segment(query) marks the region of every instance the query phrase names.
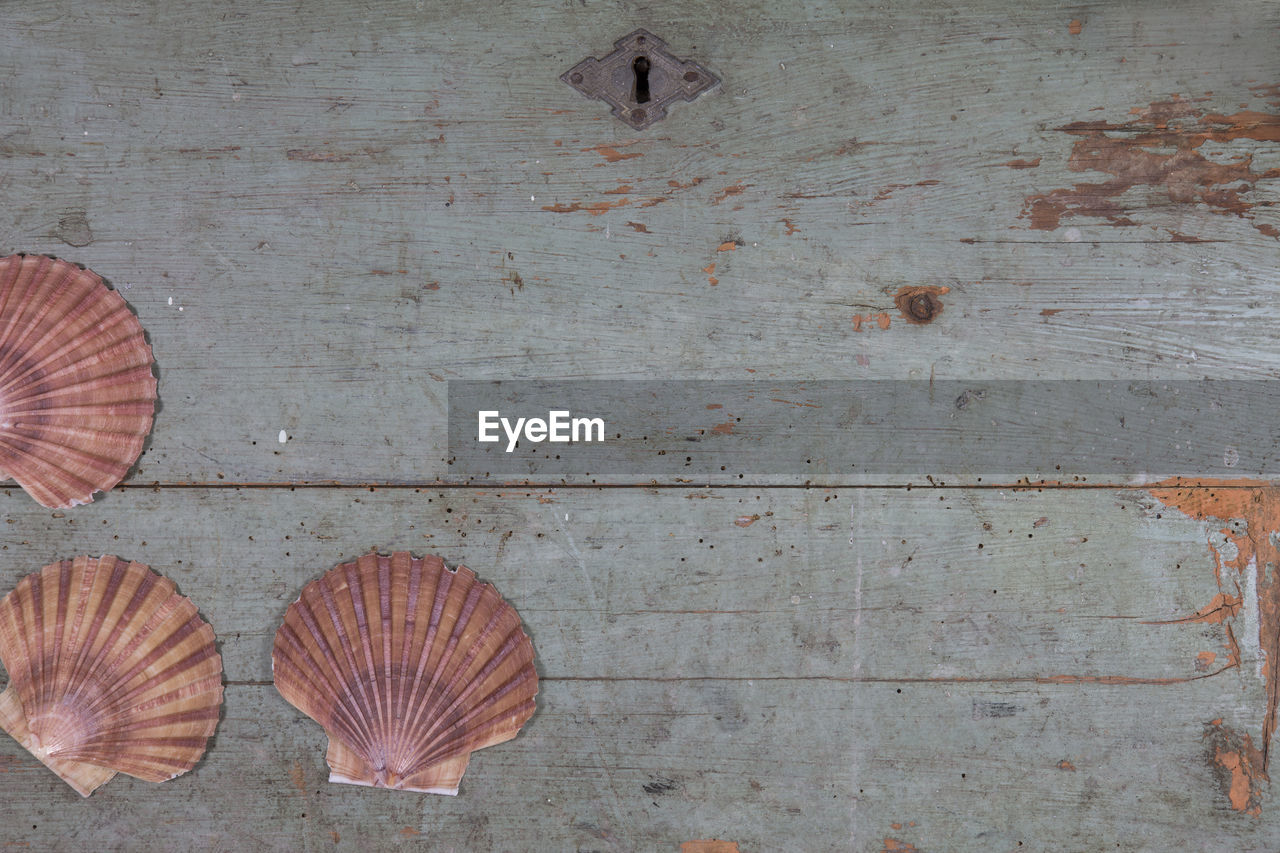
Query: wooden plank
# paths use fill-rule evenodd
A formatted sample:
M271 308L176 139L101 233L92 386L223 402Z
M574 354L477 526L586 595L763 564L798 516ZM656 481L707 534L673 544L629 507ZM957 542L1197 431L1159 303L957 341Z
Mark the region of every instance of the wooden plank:
M148 814L174 821L215 848L308 849L395 839L408 828L446 849L513 849L532 837L549 849L645 849L708 836L736 840L744 849L780 849L803 837L805 850L874 849L889 837L925 847L975 849L991 842L1097 847L1119 836L1158 846L1178 839L1257 838L1267 824L1230 808L1229 773L1216 759L1213 721L1257 737L1267 702L1255 645L1237 666L1227 666L1230 624L1243 637L1246 619L1188 622L1218 591L1207 541L1215 525L1173 513L1139 490L586 490L527 492L299 489L275 510L253 489L132 489L56 519L18 494L3 498L11 532L2 545L4 586L62 552L113 550L151 563L175 579L217 629L229 684L225 722L200 769L161 788L118 779L85 804L10 741L0 746L10 813L67 829L66 845L105 844ZM517 606L535 643L543 686L539 711L518 740L478 754L458 800L407 797L324 784L323 734L269 686L273 630L302 585L335 563L371 547L428 550L471 565ZM61 798L78 810L56 818L47 810ZM24 825L16 840L45 843ZM104 822L84 817L100 810L120 817ZM143 841L142 849L164 849L160 837Z
M9 81L0 250L55 251L92 266L126 291L156 345L164 406L139 481L430 481L443 474L443 382L449 378L587 377L840 378L1087 376L1269 376L1279 364L1268 342L1277 241L1274 235L1277 150L1267 125L1209 121L1253 109L1274 122L1274 3L1232 2L1230 14L1036 3L963 12L918 2L890 10L742 6L728 16L717 3L665 4L644 16L677 50L695 54L727 80L720 94L680 107L650 134L636 135L556 79L561 70L641 21L611 5L504 4L497 13L441 8L391 2L367 19L333 3L304 18L274 5L214 15L198 4L164 19L108 5L86 9L49 3L6 12L0 70ZM927 328L906 323L892 301L903 285L950 287L943 313ZM1086 168L1077 122L1109 122L1106 136L1137 141ZM1141 139L1176 92L1188 99L1176 139ZM1098 191L1090 206L1068 192L1078 184L1104 184L1125 167L1146 176L1124 192ZM1179 191L1175 173L1191 183L1224 181L1237 211ZM1065 207L1055 230L1031 228L1028 198ZM1247 172L1210 173L1201 161L1253 157ZM1184 145L1184 171L1150 152ZM1206 126L1231 139L1202 140Z
M1078 685L1048 685L1012 691L937 685L859 687L815 680L803 683L692 680L675 683L549 681L540 695L540 711L519 739L475 755L458 798L426 797L328 783L320 728L285 704L271 687L230 687L215 747L190 775L157 786L120 776L85 801L5 739L0 746L7 844L45 850L116 849L171 851L176 839L211 850L359 850L422 846L444 850L673 850L683 841L713 837L738 842L742 850L883 850L887 838L926 849L1100 848L1151 849L1184 843L1196 849L1223 849L1228 842L1263 850L1274 840L1273 826L1223 807L1203 727L1222 699L1210 681L1176 690L1146 686L1098 692ZM986 702L1011 709L975 719L974 706ZM1182 713L1134 714L1134 707L1166 707L1172 702ZM1182 761L1163 760L1173 745L1187 749Z

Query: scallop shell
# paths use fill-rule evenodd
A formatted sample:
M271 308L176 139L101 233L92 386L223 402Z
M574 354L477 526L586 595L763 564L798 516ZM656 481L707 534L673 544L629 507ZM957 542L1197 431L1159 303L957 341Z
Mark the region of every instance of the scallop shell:
M156 399L156 380L152 374L152 353L139 322L118 292L107 287L98 275L65 261L39 255L16 255L0 258L0 481L12 477L40 504L57 509L91 502L94 492L110 489L122 479L139 456L152 424Z
M341 565L305 587L299 599L289 607L274 642L273 659L274 682L285 699L322 725L329 736L330 781L456 796L472 751L511 739L534 712L538 682L531 643L516 612L489 584L477 582L475 574L464 566L450 572L439 557L417 559L402 551L388 556L371 554Z
M174 584L142 564L108 556L95 558L83 556L50 565L22 579L0 603L0 657L11 681L0 696L0 727L86 798L119 771L155 783L187 772L199 761L217 724L222 696L222 666L211 627L201 619L192 602L176 593Z

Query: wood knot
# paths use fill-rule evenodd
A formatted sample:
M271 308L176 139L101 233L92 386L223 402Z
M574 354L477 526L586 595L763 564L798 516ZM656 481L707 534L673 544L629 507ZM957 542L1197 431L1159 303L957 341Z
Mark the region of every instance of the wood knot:
M897 308L908 322L919 325L930 324L944 308L940 296L949 292L949 286L904 286L899 290L894 299Z

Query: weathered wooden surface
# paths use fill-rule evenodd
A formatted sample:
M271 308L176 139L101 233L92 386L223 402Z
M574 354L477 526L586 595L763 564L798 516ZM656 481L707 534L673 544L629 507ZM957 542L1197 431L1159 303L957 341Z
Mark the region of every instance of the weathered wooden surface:
M7 498L12 528L28 531L27 541L6 540L4 584L58 553L106 547L149 561L175 579L218 629L229 684L225 718L205 761L190 775L158 787L120 777L86 803L9 741L0 743L7 810L35 816L10 837L41 847L51 831L75 831L67 846L125 831L150 814L221 849L331 847L335 831L343 848L420 833L443 849L524 849L532 826L545 849L663 849L702 836L733 839L745 850L870 848L888 836L933 849L1030 846L1171 845L1189 836L1211 849L1222 836L1264 840L1272 824L1230 811L1204 734L1216 717L1257 736L1265 700L1252 656L1226 669L1224 624L1168 622L1193 615L1217 592L1201 522L1166 516L1134 490L1041 492L860 490L453 492L310 490L291 493L284 513L264 513L261 490L127 490L64 518ZM271 636L298 589L338 559L372 547L428 550L471 563L520 609L535 643L543 686L539 711L518 740L477 754L456 800L328 785L320 727L286 705L270 685ZM1204 651L1218 656L1211 675L1196 664ZM168 850L168 838L138 839L140 847Z
M446 380L483 378L1272 378L1276 370L1280 75L1276 4L995 4L963 10L940 4L503 3L468 6L423 0L370 5L31 3L0 8L0 251L47 251L89 265L125 293L155 345L163 408L132 485L56 518L15 489L1 495L0 588L57 557L113 551L173 576L218 631L228 671L227 714L204 764L161 788L120 777L84 803L9 740L0 740L0 811L8 844L45 848L365 849L404 841L441 849L672 849L699 837L736 841L742 849L1275 849L1280 837L1266 779L1230 766L1263 738L1268 657L1257 641L1270 581L1265 560L1229 619L1186 621L1233 587L1213 570L1237 548L1214 519L1189 519L1138 489L770 489L771 481L721 489L491 490L425 487L448 475L444 443ZM518 740L477 754L456 801L325 784L322 734L269 686L270 636L301 585L340 560L374 547L437 552L495 582L526 618L545 681L539 711ZM723 88L638 135L556 79L564 69L640 25L724 78ZM932 323L909 324L893 300L903 286L949 288ZM1271 541L1259 515L1248 535Z

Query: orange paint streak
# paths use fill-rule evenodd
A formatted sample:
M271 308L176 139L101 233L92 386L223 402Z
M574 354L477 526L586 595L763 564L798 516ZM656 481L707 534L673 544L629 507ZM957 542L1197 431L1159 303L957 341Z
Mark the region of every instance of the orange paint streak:
M720 244L717 249L718 252L734 251L737 247L736 243L732 241L727 241Z
M1041 158L1036 158L1033 160L1023 160L1015 159L1002 164L1009 168L1020 169L1037 168L1041 162Z
M784 218L782 222L786 227L786 235L788 236L792 235L800 230L796 226L792 220Z
M643 156L642 152L623 153L618 151L616 146L604 145L600 145L594 147L579 149L584 152L595 152L604 157L607 162L612 163L624 160ZM620 145L633 144L635 143L623 143Z
M1243 602L1239 596L1231 596L1226 593L1219 592L1210 603L1192 615L1178 619L1146 621L1142 624L1171 624L1192 622L1221 623L1236 616Z
M695 840L681 843L680 853L741 853L738 843L718 840Z
M304 770L299 762L294 762L289 771L289 774L292 782L299 792L305 795L307 788Z
M712 197L711 202L714 205L718 205L730 197L742 194L750 185L738 183L725 188L719 193Z
M918 849L911 843L892 838L887 837L883 839L883 853L918 853Z
M719 435L731 435L734 431L734 422L726 422L717 425L712 428L711 433Z
M750 526L759 520L760 516L757 514L740 516L735 519L734 524L739 527L745 528Z
M593 216L602 214L612 209L628 205L630 200L625 198L612 202L604 201L588 205L584 205L578 202L568 205L562 204L543 206L542 210L550 212L559 213L586 212Z

